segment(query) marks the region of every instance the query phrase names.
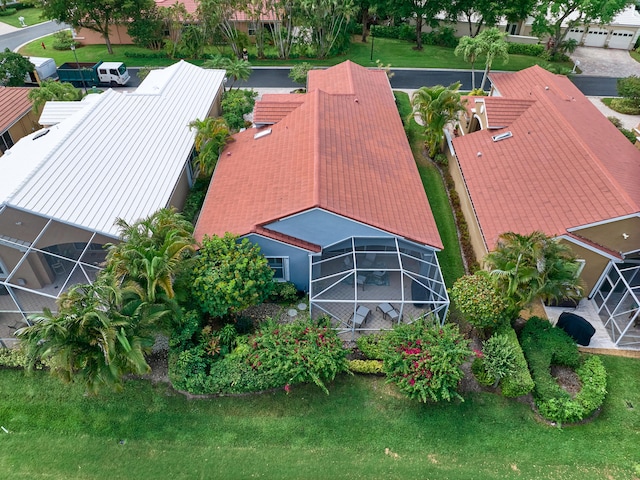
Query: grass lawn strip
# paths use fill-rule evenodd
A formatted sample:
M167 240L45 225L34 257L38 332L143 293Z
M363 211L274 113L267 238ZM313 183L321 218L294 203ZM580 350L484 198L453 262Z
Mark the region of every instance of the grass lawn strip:
M1 435L0 471L11 472L11 478L91 479L160 478L246 478L257 475L264 478L461 479L475 478L568 479L632 478L640 465L637 447L640 378L636 375L640 362L632 358L602 357L611 378L609 394L601 415L590 424L560 430L536 422L528 405L485 393L467 396L464 403L426 405L404 399L384 378L342 375L333 383L327 396L314 386L297 387L288 395L283 391L261 395L190 401L160 385L154 386L146 381L128 381L124 392L88 399L77 386L66 386L42 371L26 377L22 371L0 370L0 424L12 433Z
M326 60L306 59L276 60L251 60L252 66L287 66L306 61L318 66L330 66L349 60L367 67L374 67L378 59L397 68L441 68L470 70L470 64L453 54L453 49L435 46L425 46L422 51L414 50L412 42L380 38L375 40L373 62L371 58L371 43L362 43L355 36L347 55L336 56ZM77 47L76 53L80 62L111 61L121 61L130 66L166 66L175 63L177 59L161 58L135 58L126 56L124 52L150 52L149 50L133 45L113 45L114 55L109 55L104 44ZM21 48L20 53L29 56L44 56L54 58L57 65L75 60L71 51L57 51L52 48L53 37L49 36L30 43ZM549 63L538 57L519 55L509 55L509 62L495 61L492 70L506 70L517 71L538 64ZM206 51L213 54L222 52L219 48L208 47ZM479 58L476 63L479 70L484 64L484 58ZM189 61L200 66L203 60ZM46 51L42 49L41 42L45 43ZM571 68L572 64L568 63L564 66Z
M5 23L18 28L22 28L22 27L19 21L19 17L24 17L24 21L27 26L31 26L47 21L46 19L41 18L41 10L36 8L26 8L17 10L14 14L7 16L0 16L0 23ZM12 8L10 4L6 8Z

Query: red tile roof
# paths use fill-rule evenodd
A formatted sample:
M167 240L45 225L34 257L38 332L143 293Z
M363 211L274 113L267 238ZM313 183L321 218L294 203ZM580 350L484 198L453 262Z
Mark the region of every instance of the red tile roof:
M185 5L187 12L192 14L196 12L199 2L196 0L155 0L156 5L160 7L170 7L177 3L181 3Z
M19 87L0 87L0 133L4 132L14 124L18 120L25 115L31 110L32 105L27 96L30 89Z
M228 231L240 235L256 232L275 220L314 208L320 208L436 248L442 248L435 222L400 119L386 74L380 70L368 70L349 61L328 69L311 71L309 75L309 90L302 104L270 129L272 133L254 140L255 128L234 135L236 141L225 147L217 166L196 229L196 237L199 241L204 234L223 234Z
M513 122L535 102L532 100L523 100L500 97L481 97L485 104L489 129L495 129L507 127Z
M453 143L478 220L488 247L492 249L500 233L508 231L524 234L540 229L550 236L566 233L566 229L640 211L640 152L591 103L566 77L554 75L537 66L515 73L492 74L492 83L505 100L487 103L489 119L493 114L491 108L499 103L501 109L510 97L514 99L514 111L521 110L525 100L532 104L509 122L508 128L489 131L483 130L454 139ZM504 131L512 131L513 137L496 142L491 137Z
M304 102L305 98L303 94L264 94L260 101L256 102L253 114L253 120L256 125L274 124L280 121Z

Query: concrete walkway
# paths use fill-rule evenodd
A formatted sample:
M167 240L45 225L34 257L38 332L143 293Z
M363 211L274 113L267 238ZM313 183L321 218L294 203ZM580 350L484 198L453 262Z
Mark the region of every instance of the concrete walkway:
M616 117L622 122L622 126L627 129L631 130L640 124L640 115L632 115L622 114L615 111L605 105L601 100L604 97L587 97L600 112L607 117Z
M578 47L574 53L569 56L574 61L580 61L579 68L584 75L590 75L619 78L634 75L640 76L640 63L634 60L630 55L628 51L624 50L589 47Z
M588 347L593 348L616 350L619 349L613 342L609 336L597 312L596 306L592 300L583 298L575 309L570 308L552 307L545 306L544 308L549 321L555 326L561 313L566 312L573 313L582 317L586 320L595 328L596 332L592 338Z
M0 22L0 35L11 33L21 29L12 26L8 24Z

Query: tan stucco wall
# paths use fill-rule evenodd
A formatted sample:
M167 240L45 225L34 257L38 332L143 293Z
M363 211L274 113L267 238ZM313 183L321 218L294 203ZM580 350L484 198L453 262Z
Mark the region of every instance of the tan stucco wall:
M186 170L186 166L175 187L168 205L170 207L174 207L181 212L184 206L187 195L189 193L190 187L188 181L187 168Z
M483 266L483 258L488 252L484 242L478 222L473 209L471 200L468 194L463 178L461 170L456 157L447 149L447 154L449 166L449 170L455 183L455 189L459 196L462 211L468 226L471 244L478 262Z
M592 227L575 230L574 233L595 243L606 247L615 252L625 253L640 250L640 215L630 218L616 221ZM623 235L626 234L627 238Z
M103 37L100 33L85 28L81 28L76 33L76 41L81 45L105 44L105 41ZM127 32L127 27L122 25L111 26L109 30L110 35L109 36L111 43L115 45L120 44L133 44L133 41ZM101 59L106 61L108 59Z
M14 143L15 143L25 136L30 134L34 131L43 128L38 123L38 117L30 109L26 114L21 117L7 130L9 133ZM2 156L3 152L0 152L0 156Z
M584 290L585 296L589 295L605 269L609 263L609 259L591 250L585 248L570 241L561 240L561 243L568 244L579 260L585 260L585 265L580 276L584 283Z

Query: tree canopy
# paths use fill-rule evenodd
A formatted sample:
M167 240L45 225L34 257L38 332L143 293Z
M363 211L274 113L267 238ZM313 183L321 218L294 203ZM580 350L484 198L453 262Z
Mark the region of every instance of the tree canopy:
M47 18L70 24L74 28L85 28L100 33L103 37L109 53L113 54L109 33L110 27L120 22L128 21L132 18L138 17L140 12L149 9L154 0L40 0L43 16Z
M4 52L0 53L0 84L6 86L24 86L25 76L29 73L33 71L35 67L29 60L29 59L17 53L12 52L7 48L5 48Z
M47 101L78 101L82 99L83 95L82 90L73 86L71 83L54 81L49 79L43 81L40 87L31 89L28 94L28 98L32 103L33 112L38 113Z
M260 248L245 238L239 242L237 237L227 233L224 237L204 237L193 271L191 286L192 294L202 311L214 317L221 317L235 314L242 310L266 300L273 287L273 271L269 266L266 259L260 252Z

